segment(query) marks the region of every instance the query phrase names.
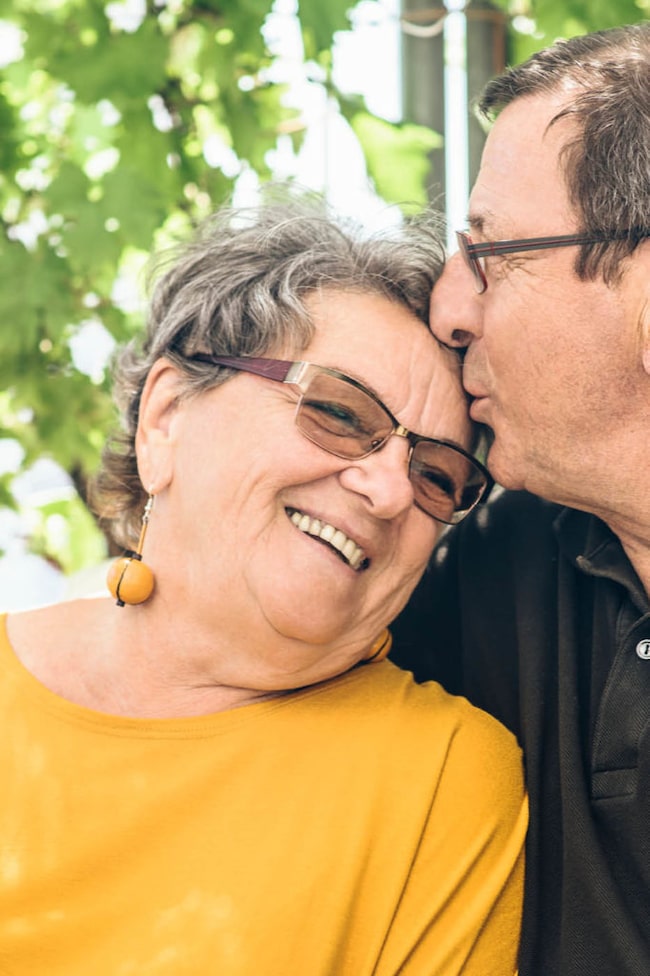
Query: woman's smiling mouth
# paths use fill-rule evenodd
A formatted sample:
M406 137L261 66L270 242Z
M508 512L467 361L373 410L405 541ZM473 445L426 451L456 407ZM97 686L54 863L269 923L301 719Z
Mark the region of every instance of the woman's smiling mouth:
M293 508L286 508L285 510L291 521L299 530L323 542L335 551L337 555L355 571L362 571L369 566L369 561L361 547L341 530L330 524Z

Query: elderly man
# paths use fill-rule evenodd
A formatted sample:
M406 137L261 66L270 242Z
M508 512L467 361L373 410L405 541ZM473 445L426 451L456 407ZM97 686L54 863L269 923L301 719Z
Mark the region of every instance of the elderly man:
M472 399L472 416L494 432L488 462L496 481L507 489L445 537L419 590L394 628L396 660L422 680L434 678L496 715L517 734L525 751L531 808L520 976L648 976L650 972L650 195L650 24L646 22L560 42L488 84L481 100L481 111L495 119L470 201L469 231L458 233L459 248L434 290L431 312L432 330L448 345L465 348L464 383Z

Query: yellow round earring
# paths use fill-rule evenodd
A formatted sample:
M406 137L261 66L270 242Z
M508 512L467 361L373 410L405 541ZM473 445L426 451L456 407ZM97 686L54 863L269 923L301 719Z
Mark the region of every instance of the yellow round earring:
M369 652L363 660L363 663L374 663L384 660L388 655L392 646L392 636L388 629L384 629L373 643L370 648Z
M109 591L115 599L118 606L141 604L149 598L154 588L154 575L149 566L142 562L142 550L145 536L154 500L153 494L149 494L142 518L142 524L136 551L127 550L124 556L114 561L109 569L107 576L107 583Z

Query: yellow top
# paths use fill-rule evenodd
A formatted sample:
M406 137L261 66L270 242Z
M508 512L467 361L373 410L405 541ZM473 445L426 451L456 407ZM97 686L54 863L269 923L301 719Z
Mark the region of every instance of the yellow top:
M519 749L510 735L494 720L432 683L421 687L389 662L362 666L330 682L271 700L199 718L142 720L113 717L74 705L43 688L15 658L0 620L0 783L0 972L5 976L420 976L506 976L514 971L522 886L522 856L526 819Z

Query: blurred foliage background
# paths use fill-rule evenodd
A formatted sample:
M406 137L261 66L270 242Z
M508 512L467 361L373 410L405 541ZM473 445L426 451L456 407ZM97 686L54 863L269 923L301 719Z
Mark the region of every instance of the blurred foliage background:
M246 177L266 181L274 176L273 159L281 143L284 153L298 153L308 122L292 104L287 84L277 72L278 48L269 28L272 0L5 0L0 0L0 443L0 510L21 518L22 544L70 574L101 559L109 548L85 506L86 486L113 418L106 364L114 344L128 339L141 324L142 308L132 289L151 252L167 240L183 236ZM322 86L360 140L373 190L386 201L427 200L428 153L441 142L439 134L409 121L387 121L370 112L359 93L337 89L332 54L336 37L353 28L354 6L349 0L297 0L295 12L302 50L300 68L307 82ZM556 38L645 18L649 0L494 0L507 16L507 60L514 63ZM20 495L25 475L46 457L63 473L55 490ZM363 0L364 7L382 7L381 0Z

